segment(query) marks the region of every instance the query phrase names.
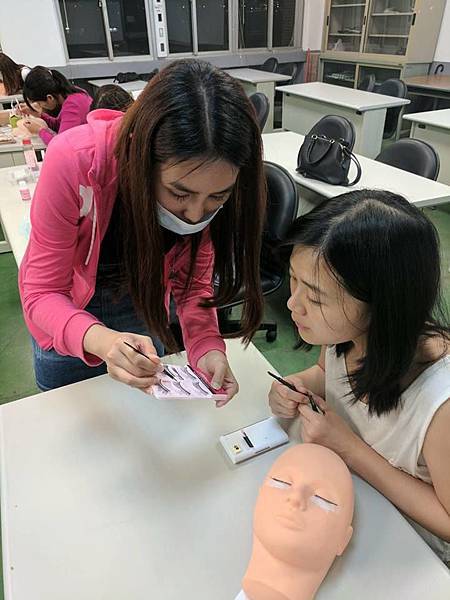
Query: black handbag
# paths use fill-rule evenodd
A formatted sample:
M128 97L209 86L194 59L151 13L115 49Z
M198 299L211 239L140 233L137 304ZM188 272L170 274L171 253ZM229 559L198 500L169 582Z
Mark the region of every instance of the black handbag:
M139 80L139 75L135 72L118 72L113 81L115 83L119 83L119 84L131 82Z
M319 120L306 136L298 154L297 163L297 172L306 177L316 179L334 185L353 186L360 180L362 171L358 160L352 151L354 146L356 134L353 124L345 117L334 115L328 115ZM356 164L357 174L353 181L349 183L348 176L351 160Z

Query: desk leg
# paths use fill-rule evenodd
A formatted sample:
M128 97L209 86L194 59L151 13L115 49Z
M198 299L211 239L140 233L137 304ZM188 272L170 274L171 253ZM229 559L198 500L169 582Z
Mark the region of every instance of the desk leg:
M439 155L440 163L440 169L437 181L450 186L450 137L448 130L444 130L427 125L424 127L419 127L417 123L413 122L412 125L410 135L411 138L421 140L431 145Z
M354 121L357 137L354 152L370 158L375 158L380 153L382 144L384 127L386 115L386 109L366 111L361 115L362 119Z
M274 112L275 90L275 86L274 82L267 82L265 83L258 83L256 86L257 93L258 92L264 93L267 97L269 101L269 112L267 120L262 133L269 133L273 132L274 128Z

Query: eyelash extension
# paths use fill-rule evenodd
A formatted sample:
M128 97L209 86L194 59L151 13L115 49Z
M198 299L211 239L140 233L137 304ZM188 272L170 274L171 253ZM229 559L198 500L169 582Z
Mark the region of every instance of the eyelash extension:
M338 505L333 502L322 497L316 494L311 497L311 502L324 510L331 512L336 512L338 508Z
M268 480L268 485L271 487L279 489L285 489L290 488L292 484L288 482L272 477Z

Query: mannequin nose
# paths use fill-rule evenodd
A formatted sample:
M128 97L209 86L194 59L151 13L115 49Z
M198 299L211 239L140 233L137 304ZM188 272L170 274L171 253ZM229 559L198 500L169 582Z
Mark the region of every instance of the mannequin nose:
M310 495L310 491L308 486L302 485L304 486L297 486L291 490L291 492L288 497L287 501L292 508L303 511L307 509L308 501Z

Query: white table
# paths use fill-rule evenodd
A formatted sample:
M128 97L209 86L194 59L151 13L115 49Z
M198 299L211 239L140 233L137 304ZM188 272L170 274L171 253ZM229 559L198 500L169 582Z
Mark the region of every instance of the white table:
M301 188L301 196L299 208L299 214L304 214L322 201L323 197L328 198L357 189L383 189L403 195L412 203L419 207L432 206L450 202L450 187L441 183L430 180L362 156L358 156L362 169L362 176L358 184L350 187L332 185L316 180L304 177L296 172L298 151L304 139L303 135L291 132L279 132L263 135L264 153L264 159L285 167ZM355 176L356 169L352 163L349 174L350 180Z
M16 94L14 95L0 95L0 110L3 110L3 105L6 104L10 104L16 100L21 101L19 102L23 101L23 97L22 94Z
M138 80L130 82L122 83L117 83L112 77L108 79L102 79L90 80L87 82L95 87L99 88L103 86L112 84L117 85L128 92L131 93L135 91L139 91L144 89L148 82L146 81Z
M242 387L239 396L223 409L218 409L209 401L159 401L104 376L1 406L0 411L1 505L5 600L181 600L234 600L251 553L252 514L259 487L271 464L286 447L280 448L233 468L217 443L220 435L269 416L266 394L272 381L265 372L272 367L252 344L245 352L237 340L227 342L230 363ZM389 598L449 600L450 582L448 571L395 508L375 490L355 476L356 503L353 538L343 557L337 560L317 596L317 600L385 600ZM170 361L183 363L183 356Z
M403 119L411 122L411 126L410 137L424 141L432 145L439 155L440 161L440 170L438 180L446 184L450 184L450 109L445 109L418 113L412 113L404 116Z
M0 168L23 165L25 162L23 151L22 139L10 144L0 144ZM46 149L46 145L39 136L32 136L31 139L34 149L38 151L44 150Z
M11 249L17 264L19 266L25 252L28 242L30 230L30 211L31 201L22 201L20 195L18 185L9 183L9 174L13 171L20 171L21 167L8 168L0 169L0 222L7 241L9 244L10 248L4 245L2 249L3 252ZM35 183L27 183L32 195L34 193Z
M314 124L326 115L339 115L348 118L354 125L356 132L355 152L373 159L380 153L387 108L401 107L411 102L407 99L403 99L320 82L312 82L275 88L283 94L283 108L282 125L283 129L303 134L307 134Z
M249 96L257 92L263 93L267 96L270 105L269 114L263 131L266 133L273 131L274 125L274 109L275 87L275 83L283 81L288 81L292 78L290 76L272 72L260 71L256 69L246 68L236 68L224 71L240 81L245 91Z

